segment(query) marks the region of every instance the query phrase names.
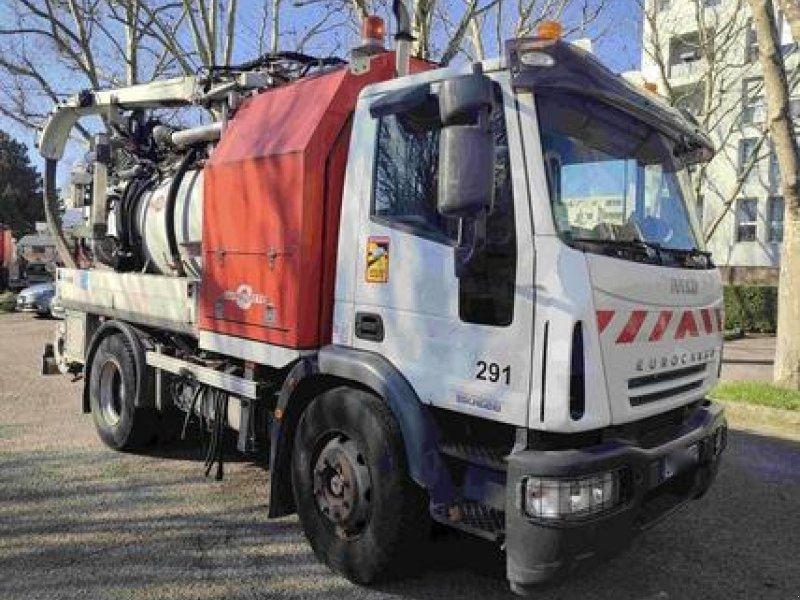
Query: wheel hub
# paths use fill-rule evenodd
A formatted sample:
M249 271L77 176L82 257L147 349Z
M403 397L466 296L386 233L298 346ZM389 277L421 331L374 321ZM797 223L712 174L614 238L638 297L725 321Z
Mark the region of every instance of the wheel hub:
M363 456L355 442L343 435L337 435L328 441L321 449L314 464L314 495L318 510L335 526L337 533L340 537L351 537L361 532L368 522L370 511L371 487L371 477Z
M123 399L125 394L121 367L117 361L109 358L102 366L100 372L99 385L100 407L103 417L108 424L114 426L121 420Z

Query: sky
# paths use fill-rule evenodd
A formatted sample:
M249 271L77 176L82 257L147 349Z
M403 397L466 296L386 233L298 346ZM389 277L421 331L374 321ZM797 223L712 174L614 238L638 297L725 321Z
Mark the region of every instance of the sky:
M605 8L600 18L589 27L585 35L577 34L572 37L590 37L596 39L593 45L593 50L600 60L616 72L638 69L641 57L641 20L639 13L637 0L593 0L597 2L604 2ZM244 19L241 39L237 44L234 61L246 60L257 54L257 45L253 40L258 36L253 25L257 14L253 13L253 19ZM0 116L0 128L8 132L28 146L30 159L41 170L43 162L34 146L35 140L35 133L20 127L5 117ZM579 6L582 2L576 2L576 9L564 16L564 22L578 21L580 17ZM9 16L0 3L0 24ZM486 50L491 54L497 52L490 44ZM292 27L293 22L284 22L284 26ZM67 171L61 168L60 175ZM339 51L340 56L346 52ZM66 156L62 163L67 162ZM391 22L388 29L392 29Z

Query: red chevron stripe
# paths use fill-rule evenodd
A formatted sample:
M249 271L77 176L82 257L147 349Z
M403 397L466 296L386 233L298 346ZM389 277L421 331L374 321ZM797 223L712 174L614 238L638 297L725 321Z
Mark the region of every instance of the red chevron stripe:
M675 335L675 339L683 339L687 334L692 337L699 337L699 332L698 327L692 310L685 310L680 321Z
M610 323L614 316L615 311L611 310L597 310L596 313L597 322L599 333L603 333L605 329Z
M714 326L712 321L711 310L707 308L703 308L705 309L701 309L701 315L704 327L705 333L710 335L714 330Z
M638 334L647 315L647 311L639 310L634 310L625 326L617 339L617 344L632 343Z
M657 321L649 337L649 342L656 342L661 340L673 316L673 311L661 311Z

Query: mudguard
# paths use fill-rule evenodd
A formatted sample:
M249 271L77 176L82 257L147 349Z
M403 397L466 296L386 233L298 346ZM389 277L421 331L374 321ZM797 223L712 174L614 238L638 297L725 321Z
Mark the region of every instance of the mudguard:
M125 322L114 320L108 320L101 325L94 334L89 344L87 351L84 370L83 413L90 413L89 383L91 375L91 370L97 348L104 337L113 333L122 333L127 339L134 353L137 372L137 392L135 396L135 407L155 406L154 399L151 395L139 393L146 388L146 371L147 367L144 348L140 336L135 328Z
M454 487L438 449L439 434L435 422L409 383L389 361L376 353L331 345L323 348L315 356L301 359L290 372L279 395L271 430L271 451L270 455L271 491L268 517L284 516L294 511L294 502L292 497L290 467L294 429L304 408L312 398L306 397L296 398L294 392L303 380L312 376L330 376L331 380L320 391L350 382L355 386L372 390L387 402L399 424L403 437L410 478L429 492L432 505L447 504L454 500Z

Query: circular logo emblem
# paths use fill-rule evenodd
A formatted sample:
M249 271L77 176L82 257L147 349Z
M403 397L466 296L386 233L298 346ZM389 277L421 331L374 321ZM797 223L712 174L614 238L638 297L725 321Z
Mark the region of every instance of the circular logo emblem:
M243 310L249 309L253 303L253 292L252 287L246 284L242 284L237 289L235 295L235 301L238 307Z

